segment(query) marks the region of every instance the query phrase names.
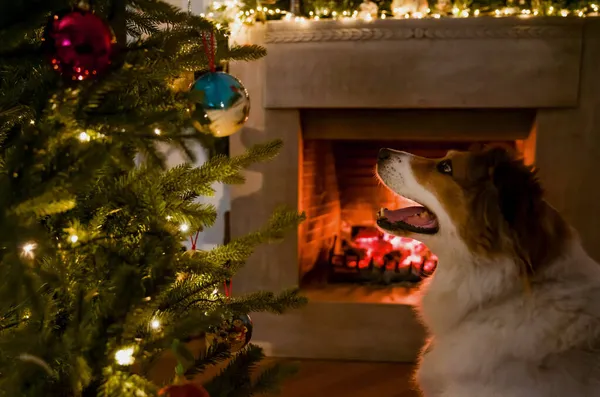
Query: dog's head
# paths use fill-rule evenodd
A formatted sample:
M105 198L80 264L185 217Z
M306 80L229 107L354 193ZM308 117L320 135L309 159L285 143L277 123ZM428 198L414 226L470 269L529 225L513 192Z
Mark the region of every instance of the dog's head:
M377 164L377 175L386 186L396 194L413 201L413 205L396 210L384 209L380 210L377 217L377 225L387 233L414 238L424 242L438 255L442 266L444 252L452 251L449 247L465 247L475 257L493 258L510 255L522 266L522 272L529 273L558 256L570 236L570 229L557 212L543 200L543 192L533 168L526 165L506 148L495 147L469 152L449 152L446 157L439 159L422 158L403 152L386 149L380 151Z

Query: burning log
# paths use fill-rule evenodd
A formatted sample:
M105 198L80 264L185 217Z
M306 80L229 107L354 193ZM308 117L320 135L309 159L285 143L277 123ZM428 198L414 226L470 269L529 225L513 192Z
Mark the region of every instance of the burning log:
M390 278L394 280L418 282L425 276L431 275L437 265L437 257L421 242L408 238L393 236L383 233L376 227L354 227L352 235L349 239L343 239L341 243L342 255L335 255L332 248L330 259L330 266L341 271L352 270L360 272L383 273L393 272L397 275Z

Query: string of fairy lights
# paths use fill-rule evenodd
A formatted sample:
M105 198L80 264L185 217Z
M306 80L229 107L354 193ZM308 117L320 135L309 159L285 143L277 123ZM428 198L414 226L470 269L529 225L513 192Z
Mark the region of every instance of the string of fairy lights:
M135 344L131 344L117 350L114 354L114 359L117 364L123 366L128 366L133 365L135 361L135 355L138 348ZM21 245L21 254L25 259L32 260L35 258L35 251L37 247L37 243L31 241ZM147 325L149 329L155 332L160 332L163 326L159 316L153 316ZM78 234L70 234L66 240L72 244L76 244L80 240ZM179 226L179 230L183 233L189 232L190 226L186 223L181 223ZM25 321L29 320L31 315L29 311L25 310L22 316L22 320ZM216 287L211 294L214 297L219 295L219 291ZM173 218L167 215L167 220L171 220ZM149 296L146 300L150 300Z
M123 366L129 366L135 364L135 355L138 348L135 344L131 344L117 350L114 354L114 359L117 364ZM39 244L34 241L28 241L20 247L22 257L27 260L35 260L35 252ZM160 332L163 326L159 317L153 316L148 324L148 328L155 332ZM78 138L82 143L89 142L92 138L85 130L78 134ZM74 245L80 241L79 235L72 233L67 236L66 240ZM190 225L186 223L180 223L178 227L179 231L186 234L190 229ZM30 310L25 310L22 315L22 320L25 321L29 320L31 316ZM219 291L216 287L211 294L213 297L219 295ZM157 128L153 130L156 135L161 135L161 130ZM172 217L167 215L167 221L171 221ZM29 123L36 124L33 120ZM150 300L149 296L146 300Z
M304 23L308 21L331 20L361 20L369 22L378 19L416 19L431 18L435 19L446 18L468 18L488 16L495 17L514 17L527 18L543 16L568 17L595 17L600 16L600 2L581 3L576 9L569 9L547 2L531 3L529 7L525 5L511 4L505 7L484 10L473 7L465 6L465 2L457 2L445 8L444 13L435 8L409 9L405 7L399 7L388 10L378 10L376 4L372 2L364 2L358 10L336 10L325 8L321 8L309 11L307 15L296 15L286 10L259 5L254 8L247 8L242 0L220 0L211 2L206 12L200 15L214 21L218 28L228 25L232 33L244 25L249 25L270 20L280 20L299 23Z

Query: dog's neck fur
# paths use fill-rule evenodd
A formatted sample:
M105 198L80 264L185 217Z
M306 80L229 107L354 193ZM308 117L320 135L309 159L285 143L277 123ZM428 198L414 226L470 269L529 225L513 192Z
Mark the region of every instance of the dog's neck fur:
M440 247L435 251L438 255L440 263L434 275L423 283L422 290L423 295L419 311L423 321L433 335L441 334L450 330L470 313L480 308L497 305L507 297L521 294L525 300L529 294L536 291L527 291L515 260L509 257L491 259L473 256L466 246ZM576 237L565 248L563 254L544 269L530 279L531 288L536 289L536 281L551 279L555 280L576 279L583 283L600 281L600 267L587 255ZM590 273L599 275L599 277L589 280Z

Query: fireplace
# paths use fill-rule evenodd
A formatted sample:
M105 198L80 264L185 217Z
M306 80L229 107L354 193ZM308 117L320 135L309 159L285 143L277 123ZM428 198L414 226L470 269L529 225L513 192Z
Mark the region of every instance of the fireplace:
M270 22L244 30L246 43L267 45L268 56L259 62L233 64L230 71L244 82L254 104L245 130L230 138L231 152L237 155L250 145L278 137L286 143L280 156L271 162L254 166L246 172L246 184L232 188L231 229L233 237L258 229L281 203L306 212L308 219L281 244L260 247L234 281L236 293L300 287L310 300L308 307L282 316L256 313L253 341L261 344L273 356L390 361L414 361L427 333L413 313L420 294L417 287L424 277L435 277L435 255L421 245L413 258L414 240L395 241L373 229L373 213L395 197L379 185L372 174L378 148L389 147L429 157L440 157L449 149L465 149L475 143L502 143L515 147L529 163L536 163L549 200L579 231L585 246L593 256L600 260L600 230L593 221L600 216L600 188L584 182L595 179L600 146L600 87L597 69L600 59L600 20L591 18L473 19L352 21Z
M345 300L357 302L371 298L375 290L381 299L398 300L399 295L410 295L423 279L431 275L437 266L437 256L418 240L387 235L375 227L375 213L382 207L391 208L403 206L401 199L386 188L374 176L378 149L385 147L401 150L423 157L441 158L450 150L468 150L472 145L499 144L524 152L534 139L532 132L534 117L532 112L519 110L487 111L478 110L458 111L426 110L417 111L353 110L301 110L302 147L299 158L298 209L306 213L307 221L300 226L298 233L298 260L300 285L312 298L325 299L343 295ZM529 150L527 161L532 162L533 153Z

